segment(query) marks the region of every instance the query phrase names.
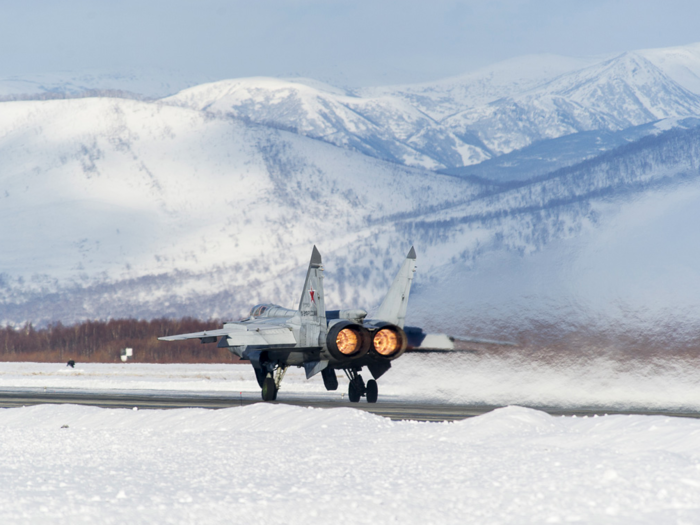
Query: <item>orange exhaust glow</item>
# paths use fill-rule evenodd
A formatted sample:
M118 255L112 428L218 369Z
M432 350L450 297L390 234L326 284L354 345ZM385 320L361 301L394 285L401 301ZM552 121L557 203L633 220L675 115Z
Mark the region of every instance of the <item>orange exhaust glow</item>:
M359 346L359 342L357 334L352 330L348 328L345 328L338 333L336 340L336 344L340 352L345 355L351 355L357 351Z
M387 356L393 355L400 347L399 341L397 335L393 330L387 329L382 329L377 332L374 337L374 348L380 355Z

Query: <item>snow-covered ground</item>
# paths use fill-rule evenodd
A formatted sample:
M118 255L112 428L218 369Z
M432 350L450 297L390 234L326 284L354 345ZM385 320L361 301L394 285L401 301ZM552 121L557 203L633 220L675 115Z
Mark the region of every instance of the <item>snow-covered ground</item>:
M684 411L700 411L700 372L693 358L676 357L635 359L574 354L544 357L515 351L495 354L484 352L443 355L408 354L393 363L392 369L379 379L380 401L390 399L453 404L546 406L568 408L576 407L643 410ZM72 369L61 363L0 363L0 390L33 389L75 389L83 391L170 392L183 391L202 394L259 394L259 389L250 365L225 364L144 364L140 363L114 364L79 363ZM319 374L307 381L302 368L289 368L278 397L283 401L287 394L321 396L331 399L347 395L347 379L339 372L339 390L326 392Z
M654 416L554 417L532 409L510 407L455 423L396 422L351 408L319 409L260 404L219 410L187 409L157 411L45 405L0 410L0 522L4 524L152 523L243 524L270 523L300 524L359 523L590 523L700 523L700 420Z
M396 422L351 408L317 409L261 404L225 409L130 410L61 405L0 409L0 523L198 523L306 523L550 523L575 521L587 523L700 523L700 420L659 416L552 417L540 411L513 406L455 423ZM408 355L395 362L394 368L380 380L381 397L455 403L542 404L699 409L698 372L690 363L671 359L663 362L598 359L551 362L516 355L469 353L456 356ZM73 370L60 363L0 363L0 390L51 389L254 393L258 388L249 366L240 365L77 364ZM306 382L300 369L289 370L279 395L340 396L346 387L343 380L338 392L326 392L319 377Z

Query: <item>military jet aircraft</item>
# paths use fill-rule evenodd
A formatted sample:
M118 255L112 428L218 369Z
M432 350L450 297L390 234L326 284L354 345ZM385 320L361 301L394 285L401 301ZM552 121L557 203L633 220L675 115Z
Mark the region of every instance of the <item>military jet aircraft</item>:
M453 340L444 335L427 334L420 328L404 326L410 289L416 269L416 253L412 246L388 292L372 319L367 319L368 312L361 309L326 311L324 305L322 257L314 245L298 309L294 310L271 304L261 304L253 307L248 318L226 324L220 329L158 338L164 342L198 338L204 343L218 343L218 347L228 349L236 355L251 362L265 402L275 400L283 377L289 366L304 367L307 379L321 372L326 390L338 390L336 370L343 369L349 380L348 397L351 402L357 402L364 396L370 404L378 400L377 380L391 368L391 363L409 349L424 351L451 351L454 347ZM365 366L373 378L365 383L360 373Z

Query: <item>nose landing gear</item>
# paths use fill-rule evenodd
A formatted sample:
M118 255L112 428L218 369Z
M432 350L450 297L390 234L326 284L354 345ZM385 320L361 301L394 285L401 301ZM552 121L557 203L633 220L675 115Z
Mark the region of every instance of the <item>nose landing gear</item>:
M261 392L263 401L273 401L276 399L278 390L274 380L269 374L263 381L262 388Z
M271 371L267 372L261 382L259 374L256 369L256 376L258 379L259 385L261 383L261 393L263 401L274 401L277 397L281 382L287 370L288 366L277 366Z

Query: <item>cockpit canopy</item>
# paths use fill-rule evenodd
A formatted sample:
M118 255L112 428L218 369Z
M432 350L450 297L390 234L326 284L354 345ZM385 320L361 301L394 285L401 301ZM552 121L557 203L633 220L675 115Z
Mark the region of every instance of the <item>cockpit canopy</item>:
M269 309L275 305L267 304L261 304L254 306L251 310L249 317L250 318L255 318L260 317Z
M256 305L252 308L248 319L263 318L291 317L298 311L284 308L278 305L268 303Z

